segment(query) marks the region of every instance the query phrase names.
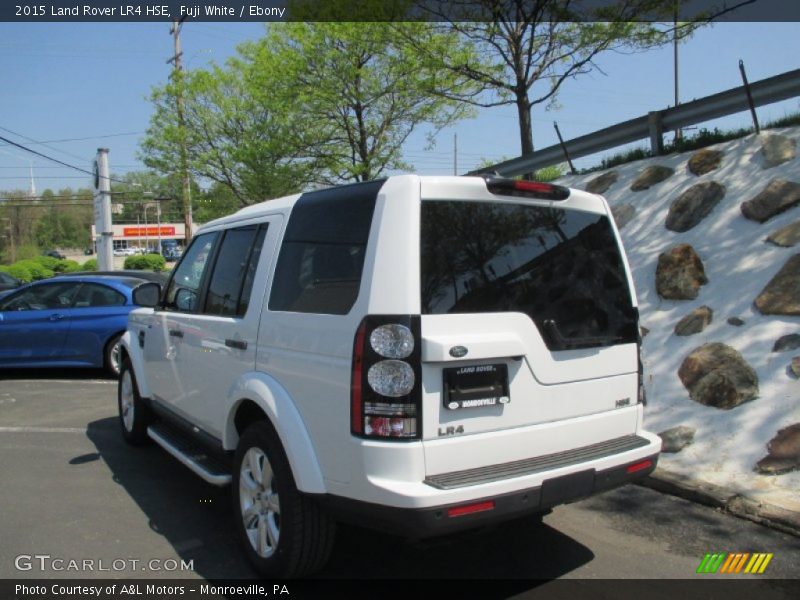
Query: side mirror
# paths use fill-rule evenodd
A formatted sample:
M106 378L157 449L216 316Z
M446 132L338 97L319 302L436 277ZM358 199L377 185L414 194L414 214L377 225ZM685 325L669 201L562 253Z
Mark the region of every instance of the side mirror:
M156 307L159 303L161 295L161 287L158 283L152 282L148 282L140 285L134 289L132 295L134 304L144 307Z

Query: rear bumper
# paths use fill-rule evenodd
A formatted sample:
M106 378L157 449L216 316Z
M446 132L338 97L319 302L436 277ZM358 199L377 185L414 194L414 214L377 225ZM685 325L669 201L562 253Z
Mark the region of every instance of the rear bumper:
M657 448L655 453L615 467L599 470L591 468L545 479L541 485L495 496L480 496L465 502L422 508L401 508L371 503L329 494L312 496L316 501L336 519L357 525L412 538L427 538L498 523L517 518L546 512L554 506L570 502L644 478L656 468L658 453ZM479 511L452 516L451 509L478 507Z

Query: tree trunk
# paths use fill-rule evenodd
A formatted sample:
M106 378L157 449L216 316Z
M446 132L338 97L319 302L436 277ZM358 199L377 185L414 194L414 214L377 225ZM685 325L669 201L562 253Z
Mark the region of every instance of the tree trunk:
M518 94L516 105L518 110L518 116L521 150L521 156L524 157L533 153L534 149L532 136L531 105L526 94ZM526 180L534 180L533 173L525 173L522 177Z
M516 103L518 111L518 117L521 148L521 156L526 156L532 154L534 150L532 135L531 105L526 95L518 97Z

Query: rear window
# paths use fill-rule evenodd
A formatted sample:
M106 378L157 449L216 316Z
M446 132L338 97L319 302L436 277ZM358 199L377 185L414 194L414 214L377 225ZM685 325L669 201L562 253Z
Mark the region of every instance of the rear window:
M531 317L551 351L637 342L637 312L633 306L621 255L607 216L581 211L517 204L457 201L423 201L421 217L421 275L422 309L423 314L521 312Z
M360 287L367 243L378 192L385 179L303 194L293 207L278 259L268 310L326 314L347 314L355 303Z

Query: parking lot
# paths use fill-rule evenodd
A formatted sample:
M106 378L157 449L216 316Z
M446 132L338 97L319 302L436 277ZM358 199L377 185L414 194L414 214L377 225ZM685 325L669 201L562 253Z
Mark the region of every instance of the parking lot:
M96 372L72 371L0 373L0 501L3 507L0 529L0 578L51 578L120 577L229 579L254 577L232 533L229 491L206 484L157 447L130 448L121 441L116 414L116 382ZM543 524L517 523L438 541L414 542L351 527L340 527L332 559L320 578L496 578L533 580L541 578L692 577L705 552L724 550L756 550L776 553L767 576L795 579L800 568L796 539L682 500L639 487L631 486L556 510ZM89 569L67 570L70 561L94 561ZM50 559L19 559L20 555L33 557L47 555ZM531 586L521 582L519 593Z

